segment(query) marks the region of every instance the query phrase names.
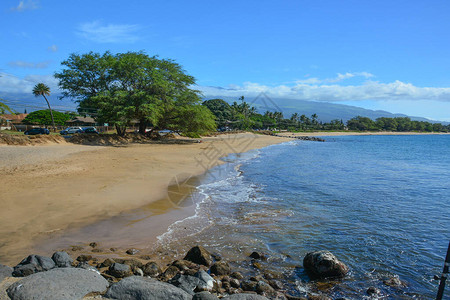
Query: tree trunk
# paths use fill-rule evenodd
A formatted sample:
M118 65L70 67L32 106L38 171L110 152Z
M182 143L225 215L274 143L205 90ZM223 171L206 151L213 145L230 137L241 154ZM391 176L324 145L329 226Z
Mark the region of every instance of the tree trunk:
M141 119L139 125L139 133L141 134L145 134L146 132L147 123L146 121Z
M46 101L48 105L50 112L52 121L53 131L54 132L56 132L56 128L55 126L54 119L51 107L50 106L49 102L45 96L45 95L42 94L42 95Z
M124 136L126 131L126 126L123 126L115 125L117 133L120 136Z

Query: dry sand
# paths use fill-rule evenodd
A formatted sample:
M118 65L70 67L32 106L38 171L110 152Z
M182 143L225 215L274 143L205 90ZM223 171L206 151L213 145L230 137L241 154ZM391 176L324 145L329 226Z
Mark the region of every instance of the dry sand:
M283 138L246 133L203 138L201 143L132 145L121 147L82 146L66 144L46 146L0 146L0 167L2 186L0 197L0 263L14 265L31 252L38 254L51 255L53 243L46 243L48 247L35 247L39 242L77 228L86 228L78 232L77 239L85 238L87 243L98 234L106 234L113 224L114 217L131 210L139 211L150 210L155 217L151 219L150 228L138 228L151 236L150 231L163 233L167 226L181 216L173 203L167 200L168 186L176 178L180 180L203 173L213 166L221 163L220 158L230 153L238 153L287 141ZM157 218L168 211L176 211L170 216ZM89 226L104 222L101 229ZM121 236L128 236L129 232L124 231ZM131 237L123 242L134 242ZM66 238L65 243L74 242Z

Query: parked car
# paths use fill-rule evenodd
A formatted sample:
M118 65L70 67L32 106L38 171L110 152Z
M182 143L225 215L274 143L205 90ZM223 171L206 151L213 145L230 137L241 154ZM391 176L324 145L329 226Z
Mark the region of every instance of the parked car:
M83 129L80 127L69 127L61 131L60 132L61 135L65 135L77 133L82 131Z
M95 127L85 127L87 128L83 128L82 131L76 133L92 134L99 134L99 133Z
M50 134L50 131L48 129L44 128L33 128L29 130L27 130L23 133L26 135L31 135Z

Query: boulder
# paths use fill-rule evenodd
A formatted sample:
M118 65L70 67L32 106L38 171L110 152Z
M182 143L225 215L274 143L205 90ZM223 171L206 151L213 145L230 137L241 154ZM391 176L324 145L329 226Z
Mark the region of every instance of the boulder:
M201 246L195 246L189 250L184 259L184 260L188 260L197 264L206 265L204 266L209 266L212 264L213 260L211 254L205 249Z
M167 283L161 282L151 278L132 276L124 279L119 282L112 285L108 290L104 297L113 299L130 300L138 300L142 299L155 300L163 299L184 300L188 300L192 299L192 296L183 290Z
M13 300L37 300L39 299L54 300L66 299L64 300L79 299L90 293L101 293L105 292L108 286L108 282L100 275L96 273L82 269L72 268L57 268L49 271L33 274L11 285L7 290L8 296Z
M18 265L14 267L14 270L12 274L15 277L22 277L30 275L35 273L40 272L46 271L55 268L55 262L51 258L43 256L35 255L30 255L21 261Z
M401 288L406 286L407 285L406 282L401 281L398 277L392 277L388 279L383 281L384 284L391 287L397 288Z
M227 275L231 273L231 269L227 262L220 261L213 264L210 269L211 273L215 274L216 275Z
M195 277L200 279L200 284L199 282L198 288L205 291L210 291L213 289L215 280L207 273L204 271L202 270L194 274Z
M57 251L59 252L55 252L52 256L52 260L55 262L56 266L57 267L62 268L67 267L71 267L72 265L73 260L69 255L67 252L61 251Z
M159 276L162 272L161 268L159 266L156 262L149 262L145 265L144 265L142 269L145 276L155 277Z
M110 258L106 258L102 263L97 266L100 268L109 267L116 262L114 260Z
M193 296L192 300L218 300L220 299L216 296L212 294L207 291L204 291L202 292L197 293Z
M275 292L275 290L267 283L263 281L259 281L256 286L256 291L258 294L265 295L273 295Z
M312 279L335 278L340 278L345 276L349 270L347 266L343 263L338 260L331 252L327 251L314 251L316 252L311 252L306 255L303 261L304 267L308 275Z
M201 284L201 280L199 278L192 276L180 274L178 274L175 276L170 280L167 282L177 287L182 289L188 293L192 295L195 295L194 290Z
M128 265L117 263L115 263L111 265L108 270L108 274L117 278L122 278L133 275L133 273L130 266Z
M0 263L0 283L4 278L9 277L11 277L12 276L13 268L9 267L10 266L2 265Z
M255 294L249 294L244 293L240 294L235 294L225 297L221 299L234 300L269 300L269 299L263 296Z
M76 259L77 261L82 262L86 262L92 259L93 257L91 255L81 254L83 255L79 255Z
M179 273L179 269L177 267L173 266L169 266L162 275L162 277L166 279L170 279L172 278Z

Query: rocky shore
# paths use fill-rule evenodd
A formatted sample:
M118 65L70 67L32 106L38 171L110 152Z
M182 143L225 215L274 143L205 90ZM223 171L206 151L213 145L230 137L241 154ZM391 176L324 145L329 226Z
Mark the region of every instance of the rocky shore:
M309 299L332 299L324 293L311 293L302 298L286 284L283 275L260 267L259 263L267 259L266 254L254 252L249 255L253 268L258 270L257 275L246 278L242 273L234 271L219 255L211 253L201 246L195 246L189 250L183 258L171 262L164 266L150 259L149 255L138 255L139 251L135 249L127 250L127 258L107 257L102 260L90 254L81 254L74 259L65 251L57 251L50 257L31 254L14 267L0 265L0 299L20 300L25 299L142 299L218 299L243 300L286 299L290 300ZM303 268L310 278L321 284L328 284L332 281L345 277L349 271L348 267L328 251L315 251L307 254L303 260ZM392 279L384 284L400 287L406 284L397 279ZM378 292L376 288L370 287L367 294ZM92 242L89 247L96 248L97 244Z

